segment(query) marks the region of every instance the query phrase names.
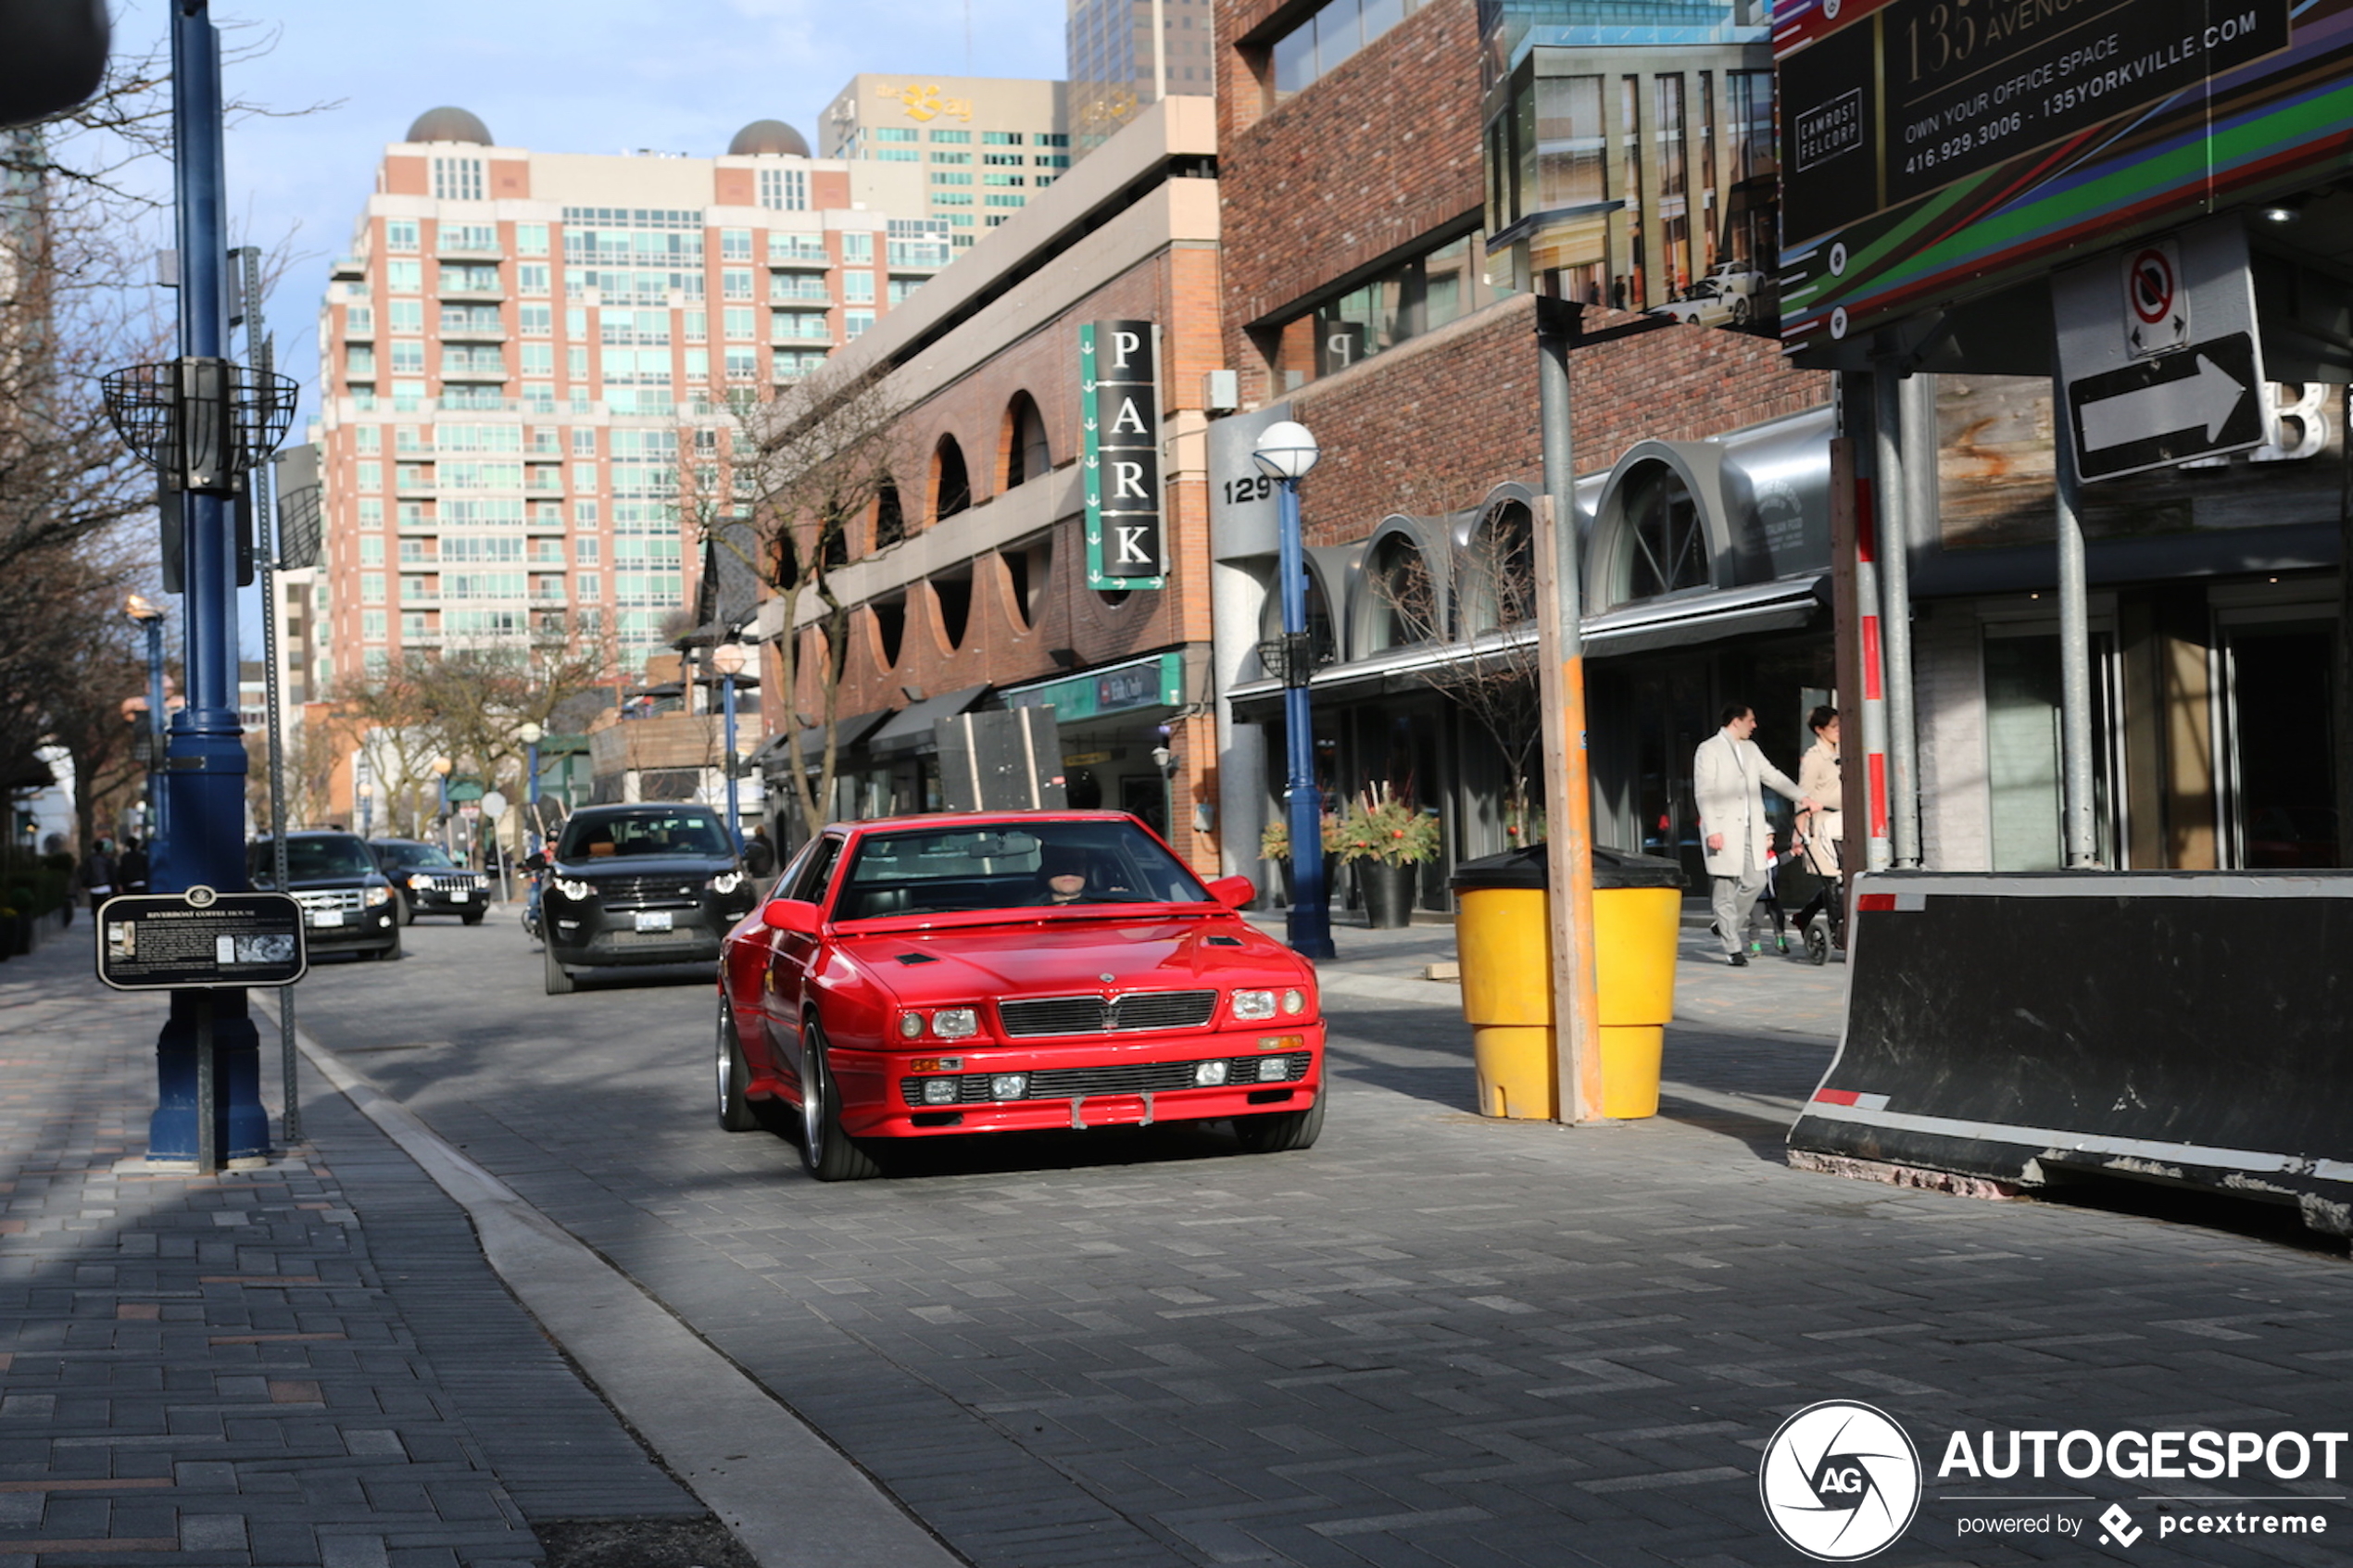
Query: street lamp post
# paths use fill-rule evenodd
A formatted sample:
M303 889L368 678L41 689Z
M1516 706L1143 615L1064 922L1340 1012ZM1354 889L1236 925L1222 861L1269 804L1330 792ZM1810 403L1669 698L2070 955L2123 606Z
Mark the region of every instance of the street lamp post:
M449 819L450 809L448 781L453 766L452 760L446 756L434 759L430 767L436 776L438 795L436 826L446 854L450 847Z
M150 745L146 794L147 810L146 837L151 861L164 835L163 801L161 784L166 745L164 623L166 610L135 593L128 595L123 608L124 615L143 627L146 647Z
M738 647L725 646L714 649L711 659L720 674L723 695L724 757L725 774L725 801L727 827L731 845L742 846L736 781L736 732L737 717L736 678L745 665L744 654Z
M537 849L537 807L540 797L539 763L539 745L547 733L539 723L528 721L516 732L525 747L525 784L524 848L526 853L535 853Z
M1334 958L1322 841L1322 802L1315 776L1309 682L1314 661L1306 608L1306 583L1298 486L1321 455L1315 438L1303 425L1287 420L1271 425L1260 437L1252 454L1254 463L1278 485L1278 567L1284 633L1283 669L1288 768L1287 796L1294 895L1286 917L1289 940L1294 950L1310 959Z

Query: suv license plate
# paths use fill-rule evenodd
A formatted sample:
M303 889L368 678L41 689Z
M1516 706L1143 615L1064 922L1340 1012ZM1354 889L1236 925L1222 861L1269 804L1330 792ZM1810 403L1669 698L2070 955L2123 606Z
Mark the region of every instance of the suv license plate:
M469 902L472 897L472 889L459 888L451 890L449 894L451 901L459 903Z
M344 912L338 909L313 910L309 916L309 923L314 927L333 927L341 926L344 922Z
M658 911L640 911L635 916L635 929L640 932L667 932L673 930L673 914L669 910Z

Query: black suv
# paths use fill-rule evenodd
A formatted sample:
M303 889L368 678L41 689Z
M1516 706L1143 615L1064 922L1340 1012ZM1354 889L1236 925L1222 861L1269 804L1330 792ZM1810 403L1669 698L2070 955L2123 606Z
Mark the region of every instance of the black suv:
M708 807L684 803L635 803L581 808L570 817L552 850L525 861L526 868L542 873L546 990L554 996L573 990L573 968L707 962L718 959L723 935L752 909L757 894L719 815Z
M469 925L480 924L488 909L488 881L482 873L459 867L439 845L403 839L370 839L369 847L400 895L402 923L424 914L453 914Z
M307 948L310 953L352 952L377 959L397 959L401 951L396 892L362 839L346 832L296 832L287 835L289 885L285 888L303 909ZM256 889L274 890L274 853L271 840L258 840L249 846L248 876Z

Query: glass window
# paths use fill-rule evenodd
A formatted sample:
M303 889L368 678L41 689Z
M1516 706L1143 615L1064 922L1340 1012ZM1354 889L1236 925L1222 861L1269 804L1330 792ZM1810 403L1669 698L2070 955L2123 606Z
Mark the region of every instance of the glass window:
M1126 822L1068 822L875 834L861 841L836 898L835 918L843 920L1019 908L1031 919L1036 909L1061 904L1205 903L1209 895L1189 871L1142 829Z
M753 257L752 233L749 229L725 228L721 231L721 257L725 260L750 260Z
M482 200L484 193L484 160L478 157L436 157L432 159L433 193L436 200Z
M749 299L754 297L752 271L749 269L728 268L722 272L723 299Z
M847 337L855 338L873 326L875 320L875 312L871 309L849 309L844 312L844 331Z
M858 270L842 273L843 299L852 303L872 303L875 299L875 274L869 271Z
M421 260L392 259L387 261L385 270L387 290L396 294L419 294L422 288L422 264Z
M724 337L733 341L748 341L756 338L755 313L751 307L729 307L722 310Z
M841 237L842 257L846 263L871 263L874 258L874 234L870 232L845 232Z
M759 172L759 205L766 209L798 211L808 209L809 202L807 172L801 169L761 169Z
M933 170L930 175L930 182L936 185L968 186L973 183L974 176L969 172L948 170Z
M973 132L967 130L953 130L934 128L929 132L929 141L936 144L968 145L973 142ZM910 132L907 136L912 140L913 132Z
M869 133L876 142L890 143L911 143L918 140L919 132L912 128L891 127L874 128ZM932 135L935 141L946 139L941 132L936 132Z
M518 222L514 228L516 254L524 257L544 257L550 255L549 226L543 222Z
M986 131L981 133L982 144L986 145L1003 146L1022 146L1025 142L1024 133L1016 132Z
M1552 210L1604 201L1606 130L1604 115L1604 79L1598 76L1537 77L1535 84L1535 141L1538 190L1536 210Z
M929 161L937 165L968 165L972 163L974 155L968 152L946 152L935 150L929 154Z
M419 222L414 220L389 220L385 225L385 249L392 253L416 253L421 245Z

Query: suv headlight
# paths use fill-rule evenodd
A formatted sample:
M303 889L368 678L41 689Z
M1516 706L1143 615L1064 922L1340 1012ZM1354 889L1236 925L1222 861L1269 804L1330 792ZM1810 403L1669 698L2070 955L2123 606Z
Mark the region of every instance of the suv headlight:
M369 885L365 891L365 903L371 907L379 907L390 902L394 896L393 889L387 885Z
M405 879L407 886L413 890L428 888L431 884L430 879L422 873L412 873Z
M744 873L739 871L734 871L711 878L708 885L712 892L722 895L731 894L743 884L745 878Z
M590 884L582 880L559 878L554 881L554 888L561 897L575 902L585 901L591 897L592 890Z
M1276 1010L1276 994L1270 990L1238 990L1232 994L1233 1015L1237 1020L1257 1021L1274 1018Z

